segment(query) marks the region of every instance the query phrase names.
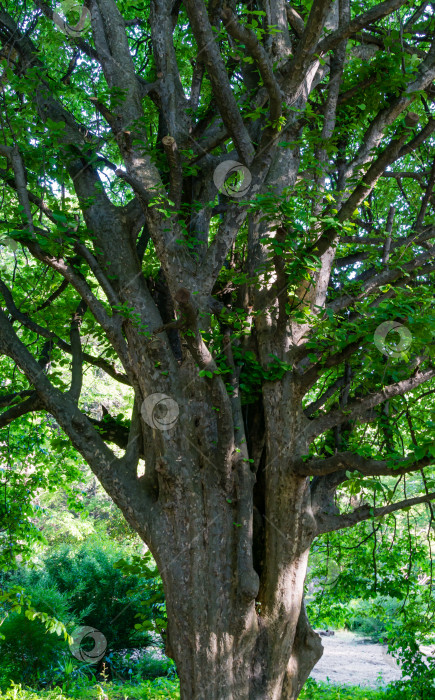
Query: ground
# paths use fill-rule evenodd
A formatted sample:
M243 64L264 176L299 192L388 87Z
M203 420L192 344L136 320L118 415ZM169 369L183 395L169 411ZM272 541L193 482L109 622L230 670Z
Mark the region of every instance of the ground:
M311 675L317 681L330 681L331 683L377 687L382 683L386 683L401 679L401 672L394 660L387 653L386 647L372 643L348 631L336 631L333 637L322 637L322 643L325 650L323 656L316 666Z

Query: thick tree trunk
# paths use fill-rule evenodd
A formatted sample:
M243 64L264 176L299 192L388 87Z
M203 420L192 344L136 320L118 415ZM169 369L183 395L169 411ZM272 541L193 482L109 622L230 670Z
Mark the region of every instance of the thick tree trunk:
M290 659L283 674L281 654L275 654L266 649L260 649L261 637L255 629L265 622L255 619L255 612L247 614L245 609L232 609L232 616L228 610L217 625L201 626L201 610L196 610L196 617L191 620L191 632L182 637L176 624L171 624L171 642L170 652L177 665L182 700L268 700L273 697L279 700L297 700L302 687L321 655L323 650L318 636L310 629L307 635L304 622L297 627ZM267 664L269 677L262 677L261 669Z
M279 383L264 392L266 415L264 448L270 456L256 473L252 464L242 456L244 452L215 449L213 462L213 437L216 427L207 422L204 406L199 414L193 410L183 424L184 447L169 460L167 445L165 458L156 458L160 509L150 541L164 584L167 603L168 623L167 653L176 661L183 700L296 700L303 684L322 652L319 637L310 629L303 602L303 591L309 547L314 536L309 484L305 477L289 476L289 461L295 450L304 453L303 428L297 416L279 415L288 410L291 386ZM292 431L282 430L292 420ZM254 512L259 525L253 528ZM254 549L257 553L254 568Z
M174 513L171 522L173 535L168 538L165 550L156 554L164 583L167 603L168 627L167 652L176 662L181 684L181 698L192 699L248 698L251 661L257 635L258 624L255 609L255 597L258 590L258 578L252 570L240 571L237 565L239 541L234 509L216 489L207 489L199 482L198 499L192 499Z
M306 554L276 569L274 573L276 581L274 598L277 611L266 613L267 605L258 600L258 579L252 571L238 567L239 531L230 510L226 516L223 502L213 512L209 506L214 494L205 494L211 516L206 527L200 522L177 517L178 545L185 539L185 546L174 548L174 540L168 539L163 556L157 556L165 587L169 625L166 652L175 660L180 680L182 700L296 700L304 682L322 653L320 638L310 628L303 603L302 594L305 575Z

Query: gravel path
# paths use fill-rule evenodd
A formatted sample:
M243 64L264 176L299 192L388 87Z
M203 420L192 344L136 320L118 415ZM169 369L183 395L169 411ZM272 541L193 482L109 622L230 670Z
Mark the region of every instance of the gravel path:
M328 637L322 637L322 643L324 647L324 653L311 675L316 681L326 681L336 684L377 687L401 678L401 673L395 661L386 653L386 648L379 644L370 643L350 632L342 631L336 631L334 636Z

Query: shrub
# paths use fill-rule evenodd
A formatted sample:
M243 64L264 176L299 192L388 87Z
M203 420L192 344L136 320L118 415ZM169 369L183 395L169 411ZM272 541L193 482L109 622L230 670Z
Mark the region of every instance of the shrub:
M135 668L138 678L145 680L153 680L159 677L163 677L165 676L173 678L176 674L175 670L175 666L172 660L163 655L159 657L151 653L146 653L140 658Z
M399 609L402 604L399 600L386 596L379 596L372 600L356 599L349 604L346 625L350 630L362 635L370 638L372 642L384 643L387 641L388 633L388 627L392 625L397 618ZM378 611L382 611L381 615Z
M43 559L41 568L37 570L23 569L17 573L16 580L31 593L37 584L49 589L54 589L67 598L72 615L81 620L81 624L95 628L105 636L108 650L117 650L135 647L146 647L155 643L147 631L136 630L135 626L145 592L146 587L139 576L132 574L126 575L114 567L114 563L125 553L125 548L107 538L91 538L75 547L68 543L52 549Z
M160 652L136 652L130 653L120 653L110 654L107 659L113 672L113 675L116 679L127 680L133 683L140 683L144 680L154 680L161 677L165 677L175 679L176 675L175 665L173 661Z
M76 625L93 627L103 634L107 642L106 664L119 651L118 658L125 658L129 649L144 649L161 643L161 638L152 633L153 626L149 619L161 613L153 600L160 601L162 595L160 583L157 592L154 588L157 573L145 577L139 572L115 568L114 564L126 553L126 548L101 537L97 540L92 538L76 546L67 543L51 550L40 563L38 568L22 568L8 576L8 584L20 585L31 598L33 607L39 611L49 613L68 626L69 633ZM70 684L99 671L102 663L89 667L73 658L66 642L55 635L47 634L44 625L38 620L28 620L24 613L12 613L6 619L1 630L6 639L0 643L0 687L5 688L13 680L37 687ZM142 672L147 679L168 675L171 661L153 659L134 669L135 680L139 681ZM152 557L145 557L149 564ZM130 675L122 675L127 680Z
M0 641L0 685L2 689L10 685L10 680L17 682L21 681L27 684L34 684L38 682L41 674L48 669L54 667L68 648L63 636L47 633L47 629L40 619L29 620L23 609L21 612L12 612L5 619L1 627L1 631L5 638ZM32 589L32 605L36 610L50 614L65 623L69 622L71 628L78 622L77 618L73 618L70 613L68 595L60 592L53 586L45 586L37 583Z

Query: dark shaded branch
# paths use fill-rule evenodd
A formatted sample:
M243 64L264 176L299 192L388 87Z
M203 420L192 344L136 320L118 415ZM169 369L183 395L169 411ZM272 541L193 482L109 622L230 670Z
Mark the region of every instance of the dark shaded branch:
M64 279L58 287L41 305L36 308L36 312L43 310L52 304L63 292L68 286L69 282Z
M423 0L420 6L415 11L406 23L403 28L403 32L407 34L412 27L420 18L424 13L429 4L427 0Z
M170 177L170 183L169 198L174 204L175 210L178 210L181 204L183 184L183 175L181 159L177 144L173 136L167 135L162 140L165 152L168 160Z
M210 24L204 0L185 0L184 4L187 12L198 47L198 54L206 67L212 87L213 93L221 115L228 132L232 137L240 158L246 165L250 164L254 154L254 149L248 132L244 124L229 81L227 70Z
M281 90L273 72L273 68L270 60L265 50L259 41L253 30L240 24L232 11L229 7L222 8L222 15L225 21L225 26L229 34L237 40L243 43L256 63L264 84L268 92L270 100L270 118L272 122L276 122L281 115L282 111L281 107L282 97Z
M4 428L18 418L28 413L34 412L42 409L43 405L40 399L36 393L32 391L30 396L24 401L11 407L7 410L0 414L0 428Z
M11 406L18 399L30 396L34 393L33 390L25 390L13 393L0 396L0 408L5 408Z
M344 451L323 459L309 459L305 461L301 459L294 462L293 467L296 472L301 475L312 476L322 476L334 473L341 470L356 471L367 476L391 476L393 477L417 471L424 467L429 466L434 463L435 459L434 457L427 456L419 460L412 462L408 459L399 460L393 466L391 461L370 459L349 451Z
M350 343L338 352L329 356L323 360L321 366L315 364L307 369L301 376L300 382L305 392L314 385L321 373L325 370L337 366L352 356L363 344L363 339Z
M378 76L374 75L375 76L370 76L363 80L358 83L351 88L339 94L338 99L338 104L342 104L348 101L357 94L358 94L367 87L376 82Z
M42 213L43 213L54 223L56 223L54 218L53 218L51 209L44 203L42 199L38 197L28 190L26 190L26 195L30 202L38 207ZM14 178L9 177L7 169L0 168L0 177L7 185L13 189L18 193L17 184Z
M316 52L323 54L330 50L335 48L342 40L350 37L377 20L389 15L407 2L407 0L387 0L372 8L366 12L361 14L356 17L346 25L333 32L319 42L316 48Z
M120 325L120 319L108 315L104 306L97 298L94 294L83 276L75 270L61 258L54 257L44 252L38 244L23 239L22 243L27 246L35 258L43 262L63 276L76 290L85 302L99 324L105 331L108 338L117 352L125 368L129 366L129 361L126 343L122 335Z
M430 118L425 126L420 131L409 143L402 147L399 153L399 158L410 153L415 150L426 141L429 137L435 130L435 119Z
M399 157L399 152L405 141L408 136L408 129L419 121L419 116L413 113L409 113L405 118L404 123L405 129L394 138L390 142L386 148L382 151L378 157L370 166L362 178L361 182L354 190L342 206L337 217L339 222L343 223L351 217L353 213L367 197L373 189L376 183L388 166ZM335 228L331 227L321 235L312 250L318 256L322 256L337 237L337 232Z
M62 350L69 354L73 353L72 347L61 338L57 334L35 322L28 316L19 310L16 306L10 291L1 279L0 282L0 292L5 300L6 308L13 318L24 326L38 335L46 338L53 342ZM90 364L100 368L119 382L130 386L130 383L127 376L121 373L107 361L102 358L97 358L87 353L83 353L83 359Z
M84 259L100 284L108 300L112 307L119 305L121 304L119 297L112 286L97 260L88 248L80 241L76 240L74 243L74 251Z
M10 147L0 144L0 154L6 157L11 164L14 172L14 180L19 202L23 210L25 221L31 234L34 234L33 220L27 189L27 184L25 168L22 158L18 149L16 146Z
M415 225L416 231L422 225L425 217L428 205L433 193L434 186L435 180L435 157L432 163L427 186L424 194L419 212L416 220Z
M332 0L319 0L312 4L311 10L302 35L297 45L294 57L281 69L283 74L286 79L285 84L285 91L287 95L293 95L304 78L306 70L316 50L316 46L325 24L326 19L332 4Z
M69 394L77 404L81 393L83 379L83 354L80 335L80 328L87 306L85 302L81 301L73 315L70 330L70 339L72 355L71 384Z
M314 414L317 410L323 406L324 404L336 391L344 386L344 377L339 377L331 384L325 392L323 392L319 398L309 404L304 410L305 415L309 417Z
M134 402L131 419L130 428L127 441L125 454L122 459L127 469L129 469L132 474L137 474L137 468L140 458L144 456L143 443L142 445L143 438L141 418L140 407L137 397Z
M382 262L385 266L387 263L389 258L391 246L391 234L393 226L396 208L394 205L390 205L386 226L386 232L387 236L384 242L382 254Z
M144 224L140 235L137 241L136 248L137 253L139 261L142 262L147 247L150 240L150 234L148 226Z
M410 498L378 508L374 508L368 505L361 506L348 514L334 515L328 515L318 514L317 519L318 525L317 534L321 534L342 529L353 526L363 521L373 518L381 517L400 510L424 503L429 503L435 499L435 491L419 497Z
M344 309L364 298L386 284L392 284L405 277L409 280L417 275L421 275L433 272L434 266L427 264L435 257L435 246L427 246L429 251L419 255L412 261L402 266L402 269L386 269L379 273L367 278L367 276L372 270L365 271L363 274L366 279L360 280L356 280L362 282L361 291L353 296L347 294L337 298L326 306L335 313ZM394 250L397 246L394 244L390 247ZM434 237L430 234L430 238ZM425 240L429 240L428 236Z
M362 417L365 412L395 396L402 395L414 389L423 383L435 377L435 369L431 369L416 374L409 378L385 387L380 391L357 400L350 401L344 410L334 410L323 416L312 421L307 429L308 435L313 436L318 435L337 425Z
M129 435L129 429L123 425L118 423L114 418L107 414L102 420L95 419L90 417L87 417L102 438L106 441L114 444L124 450L127 448Z
M190 292L184 288L180 288L175 295L175 301L178 305L182 315L182 321L185 340L193 357L201 369L206 369L212 372L217 371L217 366L212 356L203 340L198 326L197 315L197 311L193 303Z
M287 4L286 7L287 18L290 25L298 38L299 38L303 35L305 27L304 21L300 15L291 5Z

